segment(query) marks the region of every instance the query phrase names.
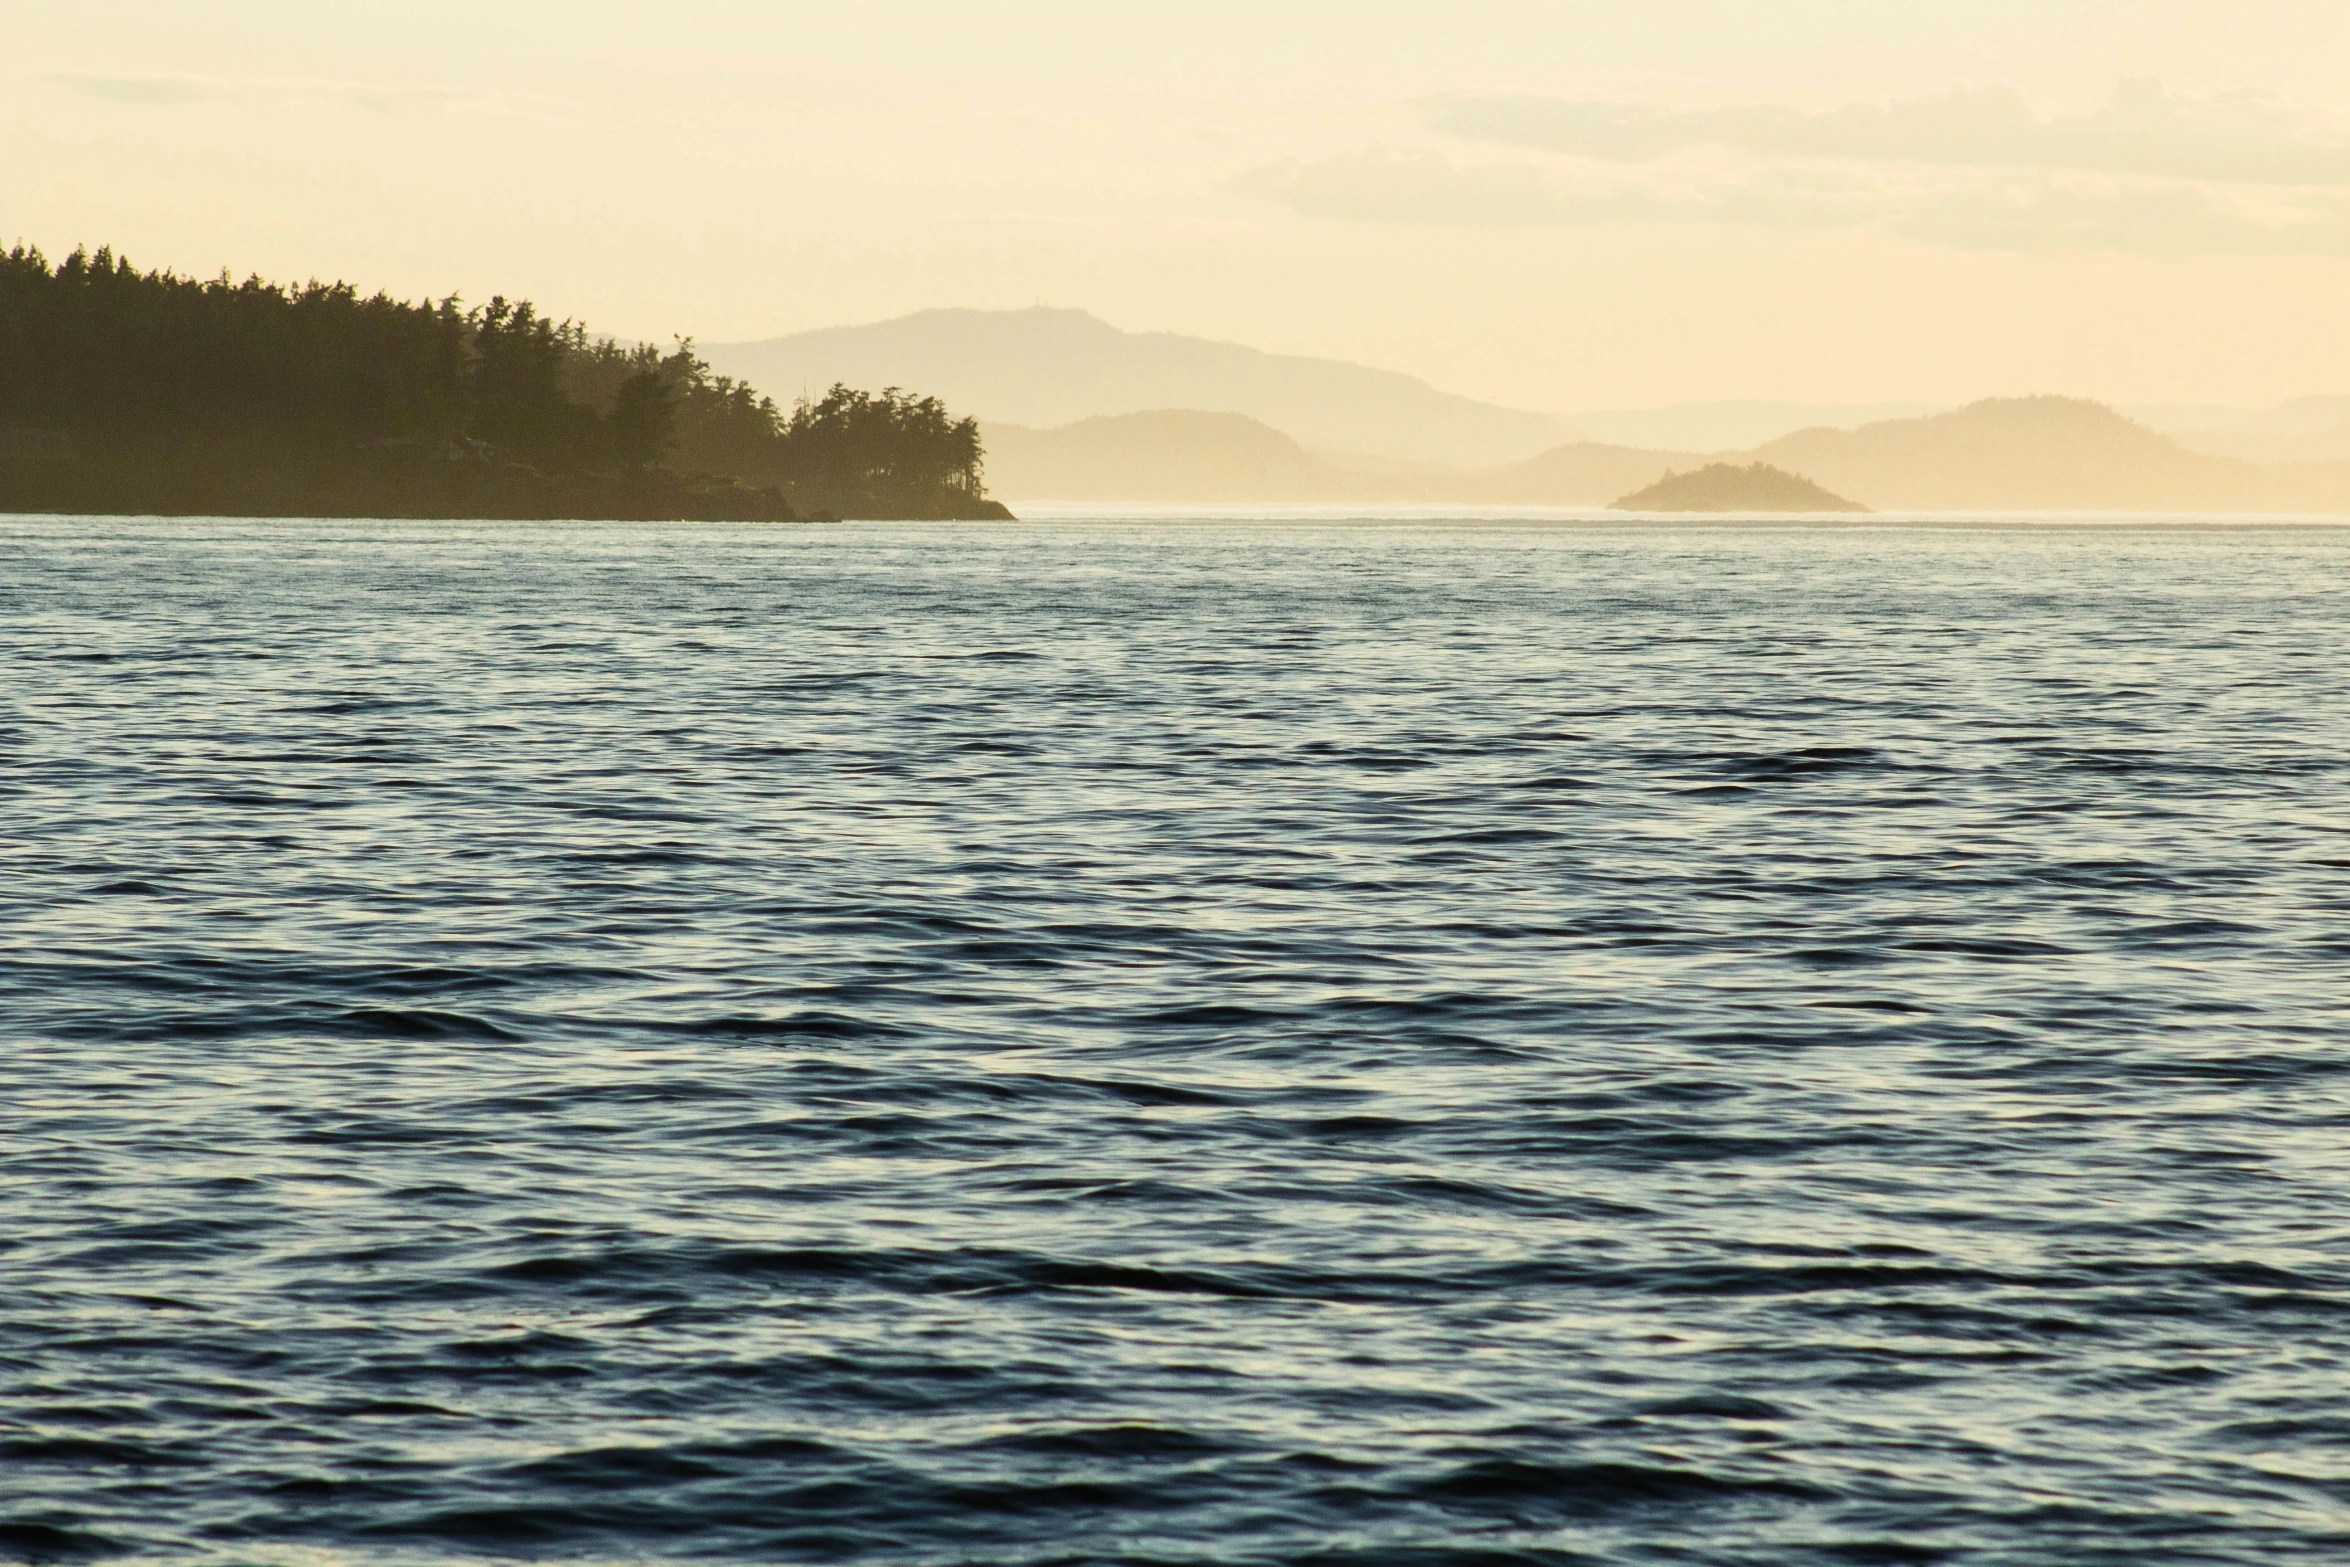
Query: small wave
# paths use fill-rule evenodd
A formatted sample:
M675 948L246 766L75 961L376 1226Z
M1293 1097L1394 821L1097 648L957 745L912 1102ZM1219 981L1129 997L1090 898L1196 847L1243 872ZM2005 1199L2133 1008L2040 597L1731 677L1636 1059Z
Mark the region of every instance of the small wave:
M778 1017L737 1016L657 1025L675 1033L750 1039L875 1040L906 1037L909 1030L879 1021L840 1013L809 1011Z
M133 1547L92 1530L28 1521L0 1519L0 1553L8 1559L30 1563L77 1560L128 1555Z
M1411 1486L1406 1494L1413 1498L1440 1501L1523 1520L1586 1518L1628 1509L1717 1505L1749 1497L1822 1501L1830 1494L1817 1485L1778 1477L1733 1478L1693 1469L1618 1462L1546 1463L1514 1458L1478 1458Z

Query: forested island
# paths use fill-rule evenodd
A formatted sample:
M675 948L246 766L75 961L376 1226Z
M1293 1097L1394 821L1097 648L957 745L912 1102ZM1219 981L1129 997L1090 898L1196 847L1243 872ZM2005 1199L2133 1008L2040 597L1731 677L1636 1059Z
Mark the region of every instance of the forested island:
M52 263L22 244L0 255L0 511L257 516L773 520L847 516L902 519L1006 519L1010 513L984 495L981 433L934 398L838 387L787 412L746 384L711 372L685 339L669 351L593 338L582 324L542 316L530 302L400 301L341 283L292 286L140 270L105 249Z
M1643 512L1728 513L1866 513L1868 508L1830 492L1810 479L1761 462L1747 464L1713 463L1687 473L1669 472L1660 481L1612 503L1612 510Z

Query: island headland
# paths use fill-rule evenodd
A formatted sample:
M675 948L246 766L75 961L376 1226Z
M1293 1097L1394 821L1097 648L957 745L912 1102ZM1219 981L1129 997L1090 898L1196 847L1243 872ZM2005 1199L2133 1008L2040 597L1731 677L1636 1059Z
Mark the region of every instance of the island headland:
M936 397L837 386L786 411L747 383L713 372L691 343L624 345L505 297L467 308L456 297L407 303L341 283L204 280L136 268L106 248L51 262L21 244L0 258L0 512L182 515L649 520L1010 519L985 493L983 440L975 419L954 417Z

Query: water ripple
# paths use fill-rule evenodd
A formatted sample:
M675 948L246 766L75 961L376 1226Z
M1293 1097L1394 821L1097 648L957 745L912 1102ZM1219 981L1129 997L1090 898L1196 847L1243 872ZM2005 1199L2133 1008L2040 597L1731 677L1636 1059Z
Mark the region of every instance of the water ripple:
M2340 1156L2350 1082L2350 536L2323 530L1650 529L1219 522L906 529L0 521L0 989L10 1061L0 1159L0 1558L1400 1563L2318 1563L2350 1554L2350 1164Z

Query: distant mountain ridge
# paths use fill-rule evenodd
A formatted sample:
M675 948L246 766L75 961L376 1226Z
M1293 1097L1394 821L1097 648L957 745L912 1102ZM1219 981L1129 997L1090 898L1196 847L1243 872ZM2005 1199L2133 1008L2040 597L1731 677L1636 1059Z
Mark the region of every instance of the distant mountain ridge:
M1907 403L1815 404L1754 400L1740 400L1639 409L1577 412L1567 416L1572 426L1590 440L1632 448L1707 451L1740 451L1752 449L1799 430L1824 426L1841 428L1948 411L1949 404Z
M2250 410L2215 407L2153 407L2124 411L2174 439L2189 450L2267 463L2350 461L2350 395L2306 396L2269 409Z
M1912 509L2220 511L2263 508L2284 501L2291 486L2255 463L2197 453L2100 403L2061 397L1988 399L1942 415L1872 424L1853 430L1817 429L1789 435L1760 447L1755 455L1875 506Z
M2350 463L2261 464L2195 452L2101 404L2058 396L1988 400L1935 416L1799 431L1740 454L1663 451L1585 442L1563 444L1521 462L1475 469L1349 465L1246 417L1171 410L1083 421L1050 430L984 425L990 485L1015 500L1139 502L1398 502L1600 507L1706 463L1767 464L1870 510L2250 512L2350 515Z
M1292 437L1244 415L1193 410L1152 410L1091 418L1053 429L982 423L989 475L1000 489L1042 499L1097 500L1139 499L1187 502L1308 501L1375 497L1390 481L1348 471L1303 449Z
M864 387L916 386L995 425L1059 426L1090 418L1172 410L1242 415L1283 432L1309 448L1478 467L1523 459L1571 437L1571 427L1553 415L1514 409L1446 393L1412 376L1331 360L1270 354L1244 346L1173 334L1125 332L1082 311L1041 307L1019 311L933 310L875 324L819 330L761 342L703 345L699 350L719 372L751 381L784 398L822 391L836 381Z

